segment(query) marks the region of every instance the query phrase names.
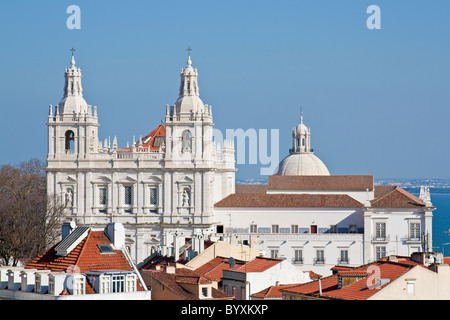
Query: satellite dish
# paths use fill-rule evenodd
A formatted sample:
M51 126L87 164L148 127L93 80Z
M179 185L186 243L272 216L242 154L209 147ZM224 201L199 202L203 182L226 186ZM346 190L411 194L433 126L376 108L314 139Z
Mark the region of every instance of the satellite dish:
M230 267L230 268L234 268L234 267L236 263L234 258L232 257L231 256L228 260Z

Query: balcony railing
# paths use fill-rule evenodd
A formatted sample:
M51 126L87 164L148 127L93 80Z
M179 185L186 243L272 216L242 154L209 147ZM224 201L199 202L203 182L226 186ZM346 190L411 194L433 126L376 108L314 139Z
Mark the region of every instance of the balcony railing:
M386 243L390 241L390 235L387 235L379 236L376 235L372 237L372 242Z
M292 264L303 264L303 259L301 258L293 258L292 260Z
M325 259L323 258L324 259L320 259L314 258L313 260L313 264L316 265L324 265L325 263Z

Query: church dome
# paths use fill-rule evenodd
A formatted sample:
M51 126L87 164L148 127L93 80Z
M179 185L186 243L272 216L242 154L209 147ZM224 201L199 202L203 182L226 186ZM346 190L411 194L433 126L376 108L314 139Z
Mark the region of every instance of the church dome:
M276 175L331 175L323 162L318 157L313 154L313 150L311 148L311 131L303 122L303 114L300 117L300 123L293 130L292 136L293 138L293 146L290 151L290 155L285 158L281 161L275 174Z
M307 126L302 123L300 123L296 128L296 133L300 135L301 134L307 134L309 132Z
M197 112L201 112L205 110L205 106L199 96L193 95L189 96L183 96L179 97L175 103L175 111L177 114L184 113Z
M316 156L312 153L293 153L281 161L277 171L275 174L278 175L330 175L329 171L323 162Z

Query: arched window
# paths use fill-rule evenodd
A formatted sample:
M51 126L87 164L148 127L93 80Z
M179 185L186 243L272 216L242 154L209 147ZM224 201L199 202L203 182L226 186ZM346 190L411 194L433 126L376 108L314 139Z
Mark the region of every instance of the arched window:
M182 134L182 152L191 152L192 150L192 135L190 131L189 130L185 130Z
M74 135L73 131L69 130L65 132L65 148L66 152L71 151L69 152L74 152Z

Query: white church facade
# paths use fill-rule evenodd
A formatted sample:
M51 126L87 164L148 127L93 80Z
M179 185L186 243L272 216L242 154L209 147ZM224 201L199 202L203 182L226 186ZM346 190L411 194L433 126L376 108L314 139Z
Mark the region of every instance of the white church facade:
M84 100L81 79L81 70L75 66L75 60L72 54L71 66L65 70L64 96L55 108L50 105L47 124L48 129L47 184L48 194L54 194L65 203L67 219L81 225L102 227L111 222L121 222L126 228L126 244L134 260L138 262L146 258L168 232L176 231L190 233L195 229L209 230L213 223L213 207L215 202L234 192L235 182L235 172L234 147L232 142L224 141L223 146L216 145L213 141L213 126L212 107L203 103L199 96L198 73L192 66L189 54L186 68L182 69L179 96L173 106L166 105L164 123L131 146L120 148L115 137L112 142L108 139L103 142L98 139L99 120L96 106L92 107Z
M426 188L418 198L396 186L375 186L373 176L332 176L325 164L311 151L311 130L304 124L302 115L299 124L293 131L293 141L289 156L282 160L275 174L269 177L267 185L235 185L235 150L233 141L224 141L223 146L213 142L213 124L212 107L203 103L199 96L198 71L194 69L189 55L187 65L181 72L181 81L178 98L173 106L166 105L164 123L130 146L118 147L117 138L100 140L98 109L87 104L82 95L81 74L72 54L71 66L65 70L64 97L55 107L50 106L48 116L47 190L65 204L67 221L75 221L77 225L104 227L111 222L123 223L126 233L125 244L136 263L142 262L156 250L171 247L175 234L196 235L226 239L232 237L243 245L258 243L261 254L267 257L285 258L302 270L312 270L325 276L334 265L353 266L363 264L391 254L409 255L413 252L431 250L432 214L433 208Z

